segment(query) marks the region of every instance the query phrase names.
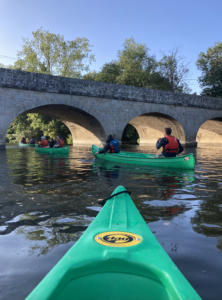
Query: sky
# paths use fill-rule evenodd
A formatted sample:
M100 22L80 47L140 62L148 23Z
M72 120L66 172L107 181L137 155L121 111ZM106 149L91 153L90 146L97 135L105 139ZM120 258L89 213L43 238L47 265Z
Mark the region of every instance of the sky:
M190 62L191 72L190 78L195 80L190 80L192 92L200 93L201 89L199 86L197 79L200 73L195 64L200 52L206 52L209 47L213 46L215 42L222 42L221 27L222 0L189 0L185 1L177 0L157 0L153 1L145 0L114 0L110 1L106 0L65 0L61 1L51 0L40 0L36 1L24 0L0 0L0 63L7 64L12 64L14 60L1 58L4 56L16 57L18 51L22 49L22 37L32 37L32 31L35 31L41 27L45 30L58 34L62 34L66 40L72 40L78 37L85 37L94 45L91 52L95 55L96 61L90 67L91 71L94 70L99 71L103 64L117 58L117 51L122 49L122 45L125 39L133 37L137 43L145 43L150 49L150 54L155 54L158 60L161 56L160 51L169 51L175 46L182 46L181 53L186 57L186 61Z

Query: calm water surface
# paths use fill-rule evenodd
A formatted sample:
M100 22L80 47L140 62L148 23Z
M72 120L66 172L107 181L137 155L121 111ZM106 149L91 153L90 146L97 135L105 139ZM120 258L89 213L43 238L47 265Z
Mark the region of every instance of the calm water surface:
M106 198L118 185L122 185L132 192L131 196L140 212L162 246L185 276L204 300L214 300L222 299L222 184L222 154L220 148L210 149L187 149L187 152L193 152L196 158L197 163L194 171L175 171L155 169L133 165L94 162L90 148L76 147L70 147L69 155L61 157L55 157L37 154L33 148L22 149L15 146L8 146L6 150L0 152L0 299L23 300L78 239L96 216L101 208L97 204L98 199ZM127 151L155 153L155 149L150 147L128 146Z

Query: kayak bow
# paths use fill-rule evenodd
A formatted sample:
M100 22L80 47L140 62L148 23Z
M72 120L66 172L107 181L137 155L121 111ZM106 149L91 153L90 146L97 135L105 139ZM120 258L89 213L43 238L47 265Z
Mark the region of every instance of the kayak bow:
M156 239L137 209L124 187L119 186L112 194L122 193L107 200L105 205L91 224L82 236L25 300L72 300L76 299L81 300L169 300L202 300L172 261Z
M99 154L95 155L98 150L98 146L92 145L92 154L97 157L96 158L109 161L125 163L133 164L137 164L146 166L150 166L164 168L187 169L194 169L195 163L195 159L192 153L187 155L168 158L161 156L163 157L156 157L154 154L137 153L120 151L119 153L109 153Z
M22 147L35 147L35 144L30 144L26 143L28 144L24 144L20 142L19 141L19 146Z

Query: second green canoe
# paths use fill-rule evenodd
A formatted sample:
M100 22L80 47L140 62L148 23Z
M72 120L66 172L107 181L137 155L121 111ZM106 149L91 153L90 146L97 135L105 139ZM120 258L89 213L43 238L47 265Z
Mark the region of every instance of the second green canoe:
M64 154L69 153L69 146L53 148L47 147L49 148L35 146L35 148L38 153L47 154Z
M127 152L121 151L118 153L112 153L96 154L97 150L98 152L98 147L94 145L92 145L92 154L97 157L96 158L109 161L117 162L134 164L165 168L186 169L194 169L195 165L195 159L192 153L187 155L174 157L170 158L162 157L156 157L155 155L151 154Z
M143 219L124 187L119 186L113 193L113 197L108 200L98 215L81 237L40 283L25 300L128 300L202 300L169 257L157 240Z
M35 147L36 145L35 144L31 144L27 143L26 144L19 142L19 146L22 147Z

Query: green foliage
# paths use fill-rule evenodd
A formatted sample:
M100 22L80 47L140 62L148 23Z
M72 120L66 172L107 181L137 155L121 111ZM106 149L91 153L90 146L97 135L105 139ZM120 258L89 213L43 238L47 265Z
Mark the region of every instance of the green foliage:
M58 120L54 118L44 115L35 113L33 114L21 115L16 118L11 124L7 132L6 139L7 137L7 142L14 142L16 143L20 141L23 136L28 140L34 137L36 140L40 141L41 136L43 135L47 138L51 137L56 139L57 135L61 135L65 141L71 133L68 128L65 124Z
M21 115L16 118L13 121L10 125L6 135L6 142L13 143L19 143L17 142L21 141L22 137L26 137L26 138L30 139L33 137L40 140L40 135L41 137L42 133L39 129L34 129L31 127L31 123L28 119L26 115Z
M67 144L72 145L73 143L72 135L70 134L69 134L67 139L66 140Z
M42 131L44 136L48 138L51 137L55 139L56 139L57 135L61 135L65 140L66 138L70 132L67 126L63 123L55 118L49 116L36 113L31 113L33 114L27 114L27 120L31 122L30 126L35 130L40 130Z
M196 64L199 70L203 71L202 72L201 76L199 77L199 81L200 85L203 89L202 93L201 94L203 95L222 98L222 43L216 42L218 43L215 43L214 47L209 47L206 53L201 52L197 61Z
M131 39L126 39L123 45L123 50L118 50L118 64L121 71L119 76L117 76L117 83L126 85L130 85L139 87L156 88L155 84L154 86L153 76L157 71L157 67L158 65L155 56L149 55L149 48L144 44L139 44L135 43L134 38L129 38Z
M162 68L160 68L160 63L158 63L154 55L149 55L149 48L144 44L139 44L135 42L133 38L125 40L122 50L118 51L117 60L104 64L100 72L96 73L95 71L87 74L83 76L83 79L118 84L134 86L139 87L143 87L153 89L170 90L169 79L165 76L167 72L163 72L164 68L162 63Z
M0 64L0 68L14 69L14 66L12 65L7 65L7 66L1 63Z
M95 71L91 72L86 73L88 74L83 75L82 79L92 81L96 81L97 72Z
M134 144L137 143L138 138L139 140L139 135L135 127L130 124L127 124L125 128L122 136L122 140L123 142L134 143Z
M41 28L32 32L33 37L32 41L28 38L23 38L23 44L22 51L18 51L18 59L14 65L14 69L16 69L31 72L41 73L55 75L67 77L80 78L82 71L88 71L89 65L85 65L85 63L88 59L89 64L94 60L94 56L90 54L92 45L89 42L85 37L81 38L77 37L75 40L69 41L64 41L64 35L54 34Z
M95 76L97 82L98 81L108 83L118 84L118 77L122 74L122 70L121 67L117 61L112 61L114 62L104 64L103 68L102 68L101 72L97 73L96 78Z

